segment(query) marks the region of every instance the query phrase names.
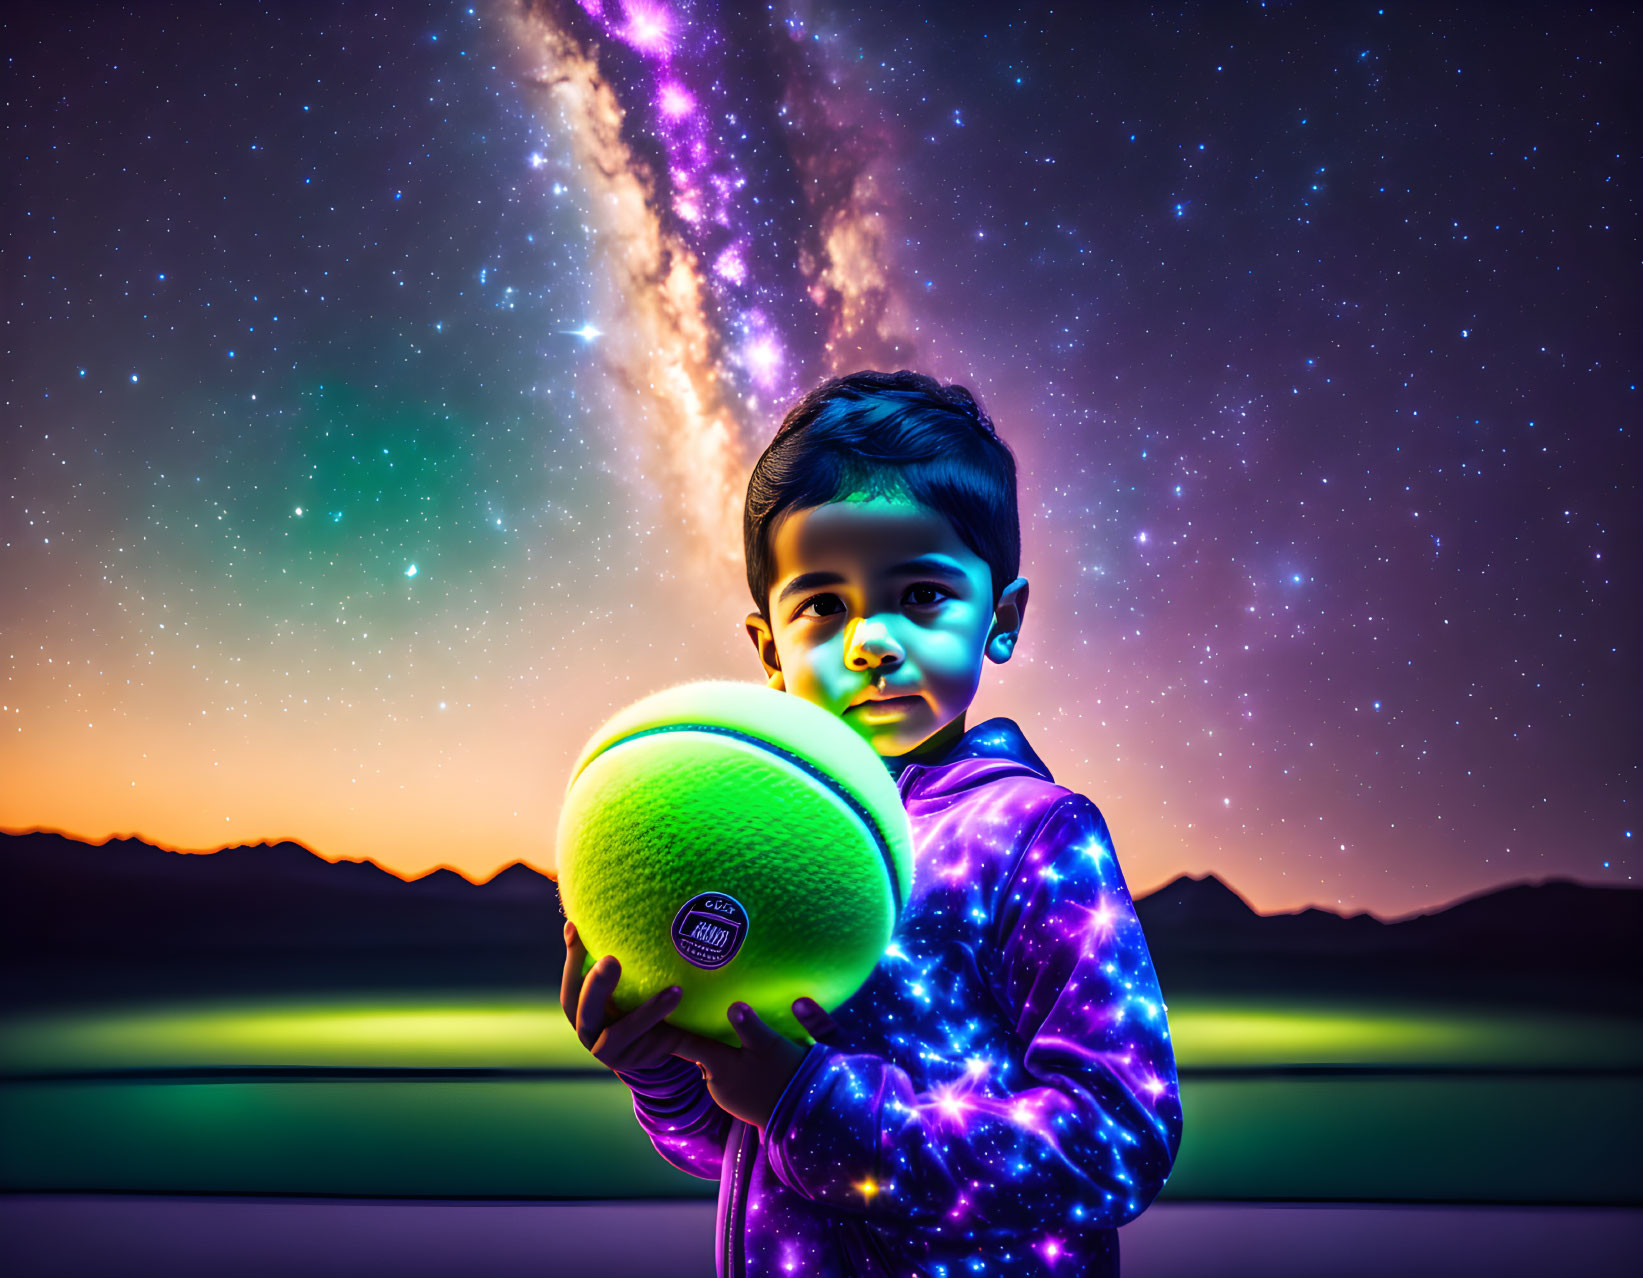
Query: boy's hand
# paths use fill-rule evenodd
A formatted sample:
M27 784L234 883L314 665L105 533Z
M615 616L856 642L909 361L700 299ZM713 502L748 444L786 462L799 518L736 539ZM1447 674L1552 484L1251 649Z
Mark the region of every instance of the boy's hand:
M710 1095L723 1110L763 1131L775 1106L809 1050L806 1046L784 1037L764 1023L746 1003L737 1002L729 1010L729 1022L743 1045L737 1048L683 1030L681 1042L673 1053L701 1065ZM824 1041L838 1029L829 1014L811 999L801 998L792 1005L794 1014L807 1031L819 1041Z
M668 1061L687 1032L665 1023L664 1018L676 1008L682 994L677 986L662 991L626 1014L613 1018L609 998L620 978L620 962L613 956L604 956L584 979L583 966L588 953L572 922L563 929L568 951L562 977L561 1006L583 1045L598 1060L612 1070L633 1070L657 1066Z
M664 1018L678 1006L678 986L663 990L627 1014L613 1018L609 999L620 978L620 962L613 956L605 955L583 979L583 967L587 952L572 922L564 928L567 952L561 987L561 1006L581 1042L595 1058L612 1070L631 1070L657 1066L675 1055L701 1066L711 1097L725 1111L763 1130L775 1105L809 1049L774 1032L744 1002L732 1005L729 1021L743 1046L733 1047L666 1023ZM792 1005L796 1018L816 1040L825 1041L838 1029L830 1015L811 999L801 998Z

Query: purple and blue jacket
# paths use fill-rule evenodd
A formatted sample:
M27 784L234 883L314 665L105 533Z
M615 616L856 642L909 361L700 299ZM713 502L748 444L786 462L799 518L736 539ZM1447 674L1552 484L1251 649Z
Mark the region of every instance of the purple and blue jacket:
M661 1156L687 1173L719 1181L718 1272L721 1278L866 1275L876 1278L1118 1274L1117 1228L1143 1211L1163 1187L1179 1146L1183 1121L1166 1011L1147 946L1101 813L1087 798L1056 784L1013 720L995 718L971 728L938 763L905 765L896 780L910 820L915 856L915 884L890 946L863 988L831 1012L840 1033L811 1047L761 1133L716 1106L696 1065L677 1057L652 1069L619 1073L633 1092L636 1115Z

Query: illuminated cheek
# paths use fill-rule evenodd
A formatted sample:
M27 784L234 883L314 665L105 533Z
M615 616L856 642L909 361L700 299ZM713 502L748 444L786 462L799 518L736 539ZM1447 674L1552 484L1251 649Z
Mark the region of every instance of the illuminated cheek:
M839 698L846 674L843 662L843 643L836 640L803 649L797 664L799 685L793 689L809 700L831 707L831 703Z
M927 656L926 677L928 685L945 700L965 699L976 691L980 680L980 645L969 643L969 636L954 635L951 641L931 650Z

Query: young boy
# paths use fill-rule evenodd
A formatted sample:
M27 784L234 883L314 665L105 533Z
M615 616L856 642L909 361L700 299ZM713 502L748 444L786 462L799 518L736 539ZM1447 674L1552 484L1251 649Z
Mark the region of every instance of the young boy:
M985 659L1007 662L1019 640L1029 589L1020 576L1015 461L967 390L912 373L862 373L826 382L792 409L751 474L744 517L748 581L758 609L745 620L770 684L840 714L886 761L909 814L916 859L915 887L884 958L858 993L830 1014L804 998L793 1009L817 1043L807 1048L777 1035L742 1003L728 1013L742 1047L728 1047L666 1024L677 991L666 991L613 1021L607 1001L621 973L608 955L582 980L586 952L569 922L562 1002L583 1043L631 1087L637 1117L667 1162L720 1183L718 1272L723 1278L771 1275L1117 1275L1117 1227L1138 1215L1160 1191L1178 1150L1182 1123L1173 1053L1158 981L1103 819L1092 801L1059 785L1008 717L965 727Z

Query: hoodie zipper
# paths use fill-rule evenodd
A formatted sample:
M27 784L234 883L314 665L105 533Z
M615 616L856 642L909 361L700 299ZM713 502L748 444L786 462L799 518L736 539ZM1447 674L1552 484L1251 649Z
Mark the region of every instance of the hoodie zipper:
M722 1245L724 1262L722 1270L723 1278L742 1278L745 1274L745 1246L744 1233L746 1186L743 1172L749 1133L757 1130L737 1118L736 1145L729 1190L730 1197Z

